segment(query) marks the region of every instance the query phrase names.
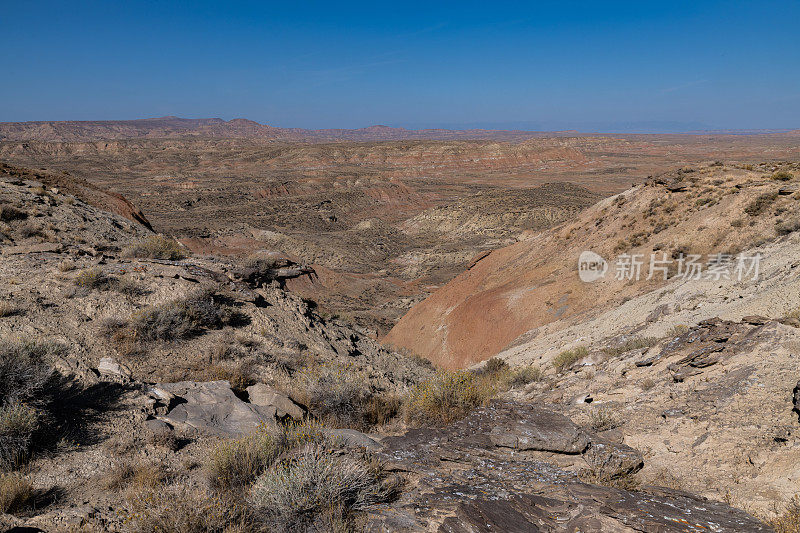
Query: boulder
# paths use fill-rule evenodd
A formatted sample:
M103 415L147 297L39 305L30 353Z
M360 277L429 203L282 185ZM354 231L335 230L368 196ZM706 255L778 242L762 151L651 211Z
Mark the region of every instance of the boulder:
M246 388L251 404L264 407L275 407L278 419L288 416L295 420L302 420L305 414L305 409L291 400L288 396L265 384L261 383Z
M172 431L172 427L168 424L162 420L155 418L145 420L144 425L146 429L150 432L154 434L163 434L168 433Z
M178 397L183 400L163 418L172 425L207 434L226 436L241 436L266 425L273 428L277 427L275 419L276 411L275 407L265 407L244 402L235 395L227 381L198 382L185 382L161 384L157 387Z
M377 450L382 448L381 444L364 433L351 429L325 429L327 435L341 439L345 446L360 448L365 448L369 450Z
M643 465L643 457L640 452L624 444L597 439L592 441L583 456L594 472L601 479L611 479L635 472L641 469Z
M513 448L520 451L533 450L572 454L582 453L587 447L590 441L588 434L566 417L556 413L542 409L536 408L530 410L526 417L507 425L497 426L491 429L489 437L494 446Z
M109 376L119 378L126 380L130 379L131 375L131 371L125 366L118 363L113 359L109 357L102 357L98 365L97 372L102 376Z

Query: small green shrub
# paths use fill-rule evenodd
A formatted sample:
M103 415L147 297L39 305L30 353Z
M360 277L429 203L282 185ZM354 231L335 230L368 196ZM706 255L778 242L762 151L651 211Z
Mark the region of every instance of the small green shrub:
M157 259L164 260L180 260L186 258L188 255L185 249L175 239L160 235L156 235L147 238L137 243L131 245L125 248L122 253L124 257Z
M523 367L515 368L511 370L508 382L511 387L517 387L524 386L530 383L543 381L543 373L540 367L532 365Z
M563 351L560 353L553 359L552 364L558 373L562 372L571 366L579 360L587 356L588 354L588 348L585 346L580 346L572 349Z
M411 422L424 423L446 423L464 416L476 407L485 404L495 391L489 380L481 379L473 373L468 371L462 371L452 372L440 371L434 377L415 386L409 394L405 407L407 419Z
M772 175L772 179L778 181L790 181L794 177L792 173L784 170L774 172Z

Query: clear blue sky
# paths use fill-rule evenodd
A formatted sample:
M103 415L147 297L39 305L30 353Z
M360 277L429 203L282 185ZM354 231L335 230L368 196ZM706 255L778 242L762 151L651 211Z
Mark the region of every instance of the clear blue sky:
M626 128L635 123L634 129L733 128L800 128L800 1L523 2L265 2L144 2L18 1L0 0L0 121L117 119L162 116L245 118L283 127L360 127L378 123L397 126L467 126L601 129Z

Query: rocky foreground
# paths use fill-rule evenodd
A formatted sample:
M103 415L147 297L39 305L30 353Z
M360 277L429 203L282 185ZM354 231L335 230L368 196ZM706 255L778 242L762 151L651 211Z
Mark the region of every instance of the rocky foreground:
M795 479L796 420L788 380L797 381L793 322L754 318L743 321L710 321L666 334L642 348L589 351L554 370L545 364L512 368L497 361L473 372L437 373L425 361L385 348L343 321L319 314L314 305L284 290L285 279L313 274L309 269L268 252L239 261L214 257L186 257L185 249L129 219L99 210L78 197L16 175L0 181L0 298L0 362L5 370L0 393L0 436L2 527L19 531L445 531L767 531L771 528L743 508L770 517L737 498L719 496L721 489L754 493L783 505ZM719 476L711 500L695 494L709 492L687 481L699 471ZM650 385L638 373L655 371ZM24 425L30 431L28 440L18 438Z

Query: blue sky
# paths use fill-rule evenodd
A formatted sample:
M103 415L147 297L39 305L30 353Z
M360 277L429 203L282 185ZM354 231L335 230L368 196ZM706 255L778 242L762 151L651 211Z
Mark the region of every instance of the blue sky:
M4 78L0 84L0 121L120 119L160 116L247 118L275 126L316 128L365 126L373 124L413 127L519 127L529 129L636 130L676 130L696 128L799 128L800 119L800 1L588 2L279 2L24 2L0 0L0 64Z

